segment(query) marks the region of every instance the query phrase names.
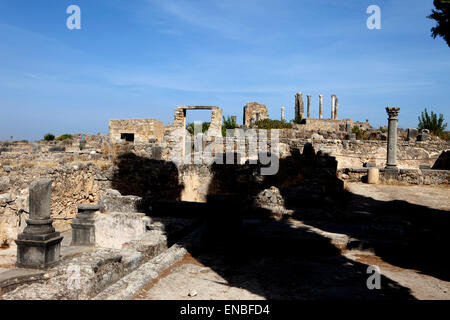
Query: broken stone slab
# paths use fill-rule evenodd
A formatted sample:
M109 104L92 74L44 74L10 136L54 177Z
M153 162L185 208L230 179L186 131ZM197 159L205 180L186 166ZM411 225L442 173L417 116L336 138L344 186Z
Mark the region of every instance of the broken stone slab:
M142 213L133 213L113 212L111 213L97 213L94 219L95 241L95 245L99 247L119 249L125 244L133 240L138 240L143 238L149 232L151 220Z
M135 213L142 212L141 207L143 198L136 196L122 196L119 191L112 189L107 189L100 198L99 203L101 212L112 212Z

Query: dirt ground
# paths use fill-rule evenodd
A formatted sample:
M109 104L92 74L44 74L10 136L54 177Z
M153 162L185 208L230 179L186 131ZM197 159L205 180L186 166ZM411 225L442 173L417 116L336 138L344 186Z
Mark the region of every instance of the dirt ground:
M349 250L335 245L346 239L350 240L357 234L354 230L364 230L374 222L365 218L380 212L392 210L393 202L395 210L409 210L409 205L416 205L418 209L429 208L445 215L450 210L449 187L418 186L371 185L358 183L352 183L347 186L351 194L347 210L366 210L363 223L358 224L359 218L353 221L354 213L343 223L317 221L306 221L293 217L286 221L276 221L270 222L253 220L248 222L242 237L237 241L232 241L226 246L204 248L194 253L187 255L184 259L147 286L136 298L146 300L169 299L215 300L242 299L252 300L265 299L408 299L450 299L450 280L445 273L439 273L434 262L425 265L414 260L414 255L398 262L390 257L397 251L386 253L384 248L379 250L378 241L389 241L389 237L382 233L381 239L375 238L375 246L366 250L359 248ZM367 281L370 275L366 269L371 265L379 266L381 273L381 289L368 290ZM407 241L402 238L398 239L394 237L392 241ZM377 215L375 220L378 224L380 219ZM423 259L418 255L417 260Z

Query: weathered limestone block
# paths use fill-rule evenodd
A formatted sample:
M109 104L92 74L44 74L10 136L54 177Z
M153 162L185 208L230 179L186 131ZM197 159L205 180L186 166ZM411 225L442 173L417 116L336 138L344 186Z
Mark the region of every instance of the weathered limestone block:
M94 222L95 236L95 245L99 247L108 248L120 249L124 244L133 240L139 240L146 234L151 222L150 218L145 216L145 214L133 213L123 213L113 212L111 213L99 213L95 214Z
M119 191L111 189L106 189L103 194L99 201L100 209L101 212L113 212L134 213L142 211L140 206L142 202L142 198L137 196L122 196Z

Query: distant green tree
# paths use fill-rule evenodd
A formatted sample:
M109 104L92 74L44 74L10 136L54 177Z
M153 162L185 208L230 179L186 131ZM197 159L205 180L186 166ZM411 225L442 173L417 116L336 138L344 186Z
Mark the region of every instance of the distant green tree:
M433 2L436 9L432 9L432 12L427 18L435 20L437 23L437 25L431 29L432 37L435 38L438 36L442 37L450 48L450 2L447 0L434 0Z
M420 118L419 116L418 118L419 122L418 127L420 129L427 129L433 134L442 137L445 129L446 129L448 123L444 123L444 118L443 114L439 114L439 119L438 116L432 110L430 115L427 110L426 107L423 113L422 111Z
M56 138L55 137L53 134L49 133L46 133L48 134L44 135L44 140L47 141L52 141Z
M237 124L233 117L231 116L226 116L228 117L223 116L222 132L222 136L226 137L226 130L229 129L233 129L237 128Z
M195 123L189 123L186 127L186 129L190 134L192 136L194 135L195 127ZM204 122L201 124L202 128L202 133L206 133L208 131L210 124L210 122Z

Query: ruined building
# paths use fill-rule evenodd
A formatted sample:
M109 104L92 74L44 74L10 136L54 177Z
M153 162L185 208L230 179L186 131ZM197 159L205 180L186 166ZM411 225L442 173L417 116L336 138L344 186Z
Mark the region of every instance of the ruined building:
M115 119L109 121L109 134L111 143L130 142L143 143L147 143L151 140L158 142L163 142L164 126L163 122L153 119Z
M256 102L250 102L244 107L244 111L243 124L248 127L255 122L261 120L267 119L269 118L268 111L266 105L260 104Z

